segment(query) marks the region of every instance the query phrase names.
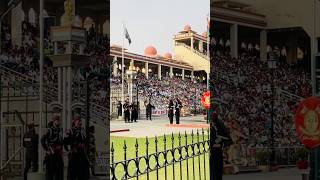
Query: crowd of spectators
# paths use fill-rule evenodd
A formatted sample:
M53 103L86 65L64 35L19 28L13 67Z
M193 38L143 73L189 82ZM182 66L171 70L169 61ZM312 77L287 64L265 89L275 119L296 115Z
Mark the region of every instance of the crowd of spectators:
M200 102L201 96L207 89L206 84L202 82L194 82L190 79L186 79L182 80L182 78L165 76L159 80L157 76L150 74L148 78L146 78L145 74L139 71L137 75L138 96L140 104L144 104L144 102L148 102L150 100L151 104L159 111L166 112L168 108L169 100L172 99L179 98L181 101L183 106L182 109L182 114L194 114L203 112L203 107ZM120 74L116 77L112 77L111 82L111 89L121 89L121 78ZM124 85L125 93L128 85L126 81L124 81Z
M174 77L162 77L161 81L156 76L151 76L147 79L143 73L140 73L138 77L139 95L142 101L146 101L150 99L156 109L162 110L166 111L170 99L180 98L183 106L182 111L183 114L193 114L196 112L200 112L203 108L200 102L201 96L206 90L206 84L201 82L194 82L189 79L185 79Z
M38 28L31 24L23 20L22 25L22 33L21 46L19 46L12 44L11 33L9 26L3 24L1 36L2 43L0 58L1 65L6 67L27 77L35 82L39 80L39 50L38 45L39 35ZM84 54L89 56L90 60L86 67L80 70L81 73L77 73L74 80L85 80L85 72L93 72L104 76L94 78L91 82L91 97L92 101L104 107L109 102L109 98L105 97L109 87L107 86L108 82L109 65L107 60L107 56L109 48L109 40L107 35L103 35L96 32L93 25L87 33L87 42L84 50ZM52 86L57 88L57 69L52 67L52 62L48 56L45 56L44 60L44 82L48 83ZM45 49L45 55L52 55L53 51L53 45L50 39L50 36L46 36L49 38L44 39ZM11 81L7 78L3 78L4 81ZM80 83L74 82L74 86L76 86ZM5 84L10 84L10 82L2 82Z
M300 144L296 136L294 122L294 114L298 101L288 99L282 96L283 91L290 94L304 98L311 95L310 73L304 69L278 60L276 68L272 69L268 67L268 62L260 60L257 53L251 53L247 51L243 51L238 58L231 58L229 51L225 52L224 49L215 48L211 60L212 75L211 79L214 80L214 85L215 93L221 101L220 108L220 114L222 119L230 130L231 135L241 157L247 156L249 148L270 147L271 143L271 120L274 119L274 145L277 147L288 147L297 146Z

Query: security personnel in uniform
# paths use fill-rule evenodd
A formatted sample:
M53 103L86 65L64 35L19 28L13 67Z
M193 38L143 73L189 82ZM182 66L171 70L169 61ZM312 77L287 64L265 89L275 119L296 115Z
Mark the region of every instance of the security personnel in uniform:
M131 122L137 122L138 116L138 109L137 104L136 106L133 102L131 106Z
M223 148L231 145L232 143L230 136L225 127L223 123L218 118L217 112L213 112L211 118L212 116L212 121L210 127L210 136L211 142L213 142L212 146L212 150L210 156L210 160L212 165L212 169L213 169L210 174L212 180L222 180L223 170Z
M32 167L32 172L36 172L38 169L38 148L39 138L38 134L36 134L33 124L30 124L27 126L28 130L24 135L23 140L23 147L26 148L25 155L25 163L24 176L24 180L27 180L27 175L30 168Z
M170 123L171 124L173 124L174 110L174 104L172 99L170 99L168 109L168 115Z
M61 127L60 129L61 123L60 116L56 115L52 117L54 118L53 119L49 128L48 129L47 133L41 138L41 142L42 146L46 152L46 154L44 162L46 169L46 180L63 180L64 177L63 172L64 165L63 160L63 139L62 132Z
M122 104L119 100L117 107L118 111L117 117L118 116L119 119L119 116L122 116Z
M67 152L69 149L68 145L69 146L71 147L69 154L68 175L68 180L89 180L90 174L90 165L88 157L88 155L86 152L86 146L87 138L86 133L83 127L82 126L81 120L79 117L75 117L72 124L72 128L67 132L65 139L65 145Z
M152 109L156 108L151 104L150 99L148 103L146 106L146 119L149 120L149 119L152 120Z
M182 108L182 104L180 100L177 98L176 100L175 109L176 123L177 124L181 123L180 122L180 109Z
M128 101L127 100L123 106L124 110L125 122L130 122L130 106Z

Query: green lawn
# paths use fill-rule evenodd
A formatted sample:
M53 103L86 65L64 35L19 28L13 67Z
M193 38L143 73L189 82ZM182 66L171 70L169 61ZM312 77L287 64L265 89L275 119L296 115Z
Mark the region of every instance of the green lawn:
M182 160L181 163L177 162L173 165L162 168L157 171L149 172L149 179L152 180L157 179L157 173L159 178L160 179L165 179L167 173L167 179L187 179L187 174L190 180L194 178L197 179L209 179L209 157L208 153L200 155L195 155L194 157L187 160ZM111 137L111 142L113 146L114 150L114 162L118 162L124 160L124 141L126 144L126 159L131 159L136 157L136 148L135 146L138 142L138 156L140 157L146 155L147 149L146 142L146 138L142 138L116 137ZM179 137L176 133L173 136L173 142L172 139L172 135L166 136L166 149L169 150L179 146ZM198 137L196 133L193 138L193 143L202 142L208 140L207 132L204 132L204 135L200 130ZM148 146L148 154L152 154L156 152L155 140L154 136L153 138L148 138L149 145ZM189 133L186 138L184 133L180 139L181 146L185 146L187 144L192 144L192 137ZM158 152L162 152L164 149L164 137L162 136L157 138L158 144ZM116 169L116 175L117 179L121 179L124 174L124 170L123 166L117 166ZM128 166L128 171L131 176L136 171L134 162L131 162ZM140 170L143 171L146 166L146 160L141 160L139 166ZM154 167L156 163L156 159L152 157L149 162L150 166ZM160 165L164 163L164 156L160 154L159 159ZM177 160L179 156L179 151L175 151L174 156ZM171 161L173 158L172 154L167 155L167 160ZM142 175L137 179L148 179L147 175ZM188 152L184 149L182 149L182 156L185 156ZM193 153L192 152L192 148L188 147L189 154ZM200 152L204 151L203 150L203 145L200 145ZM195 153L199 152L199 148L195 147ZM175 175L175 178L173 178L173 171ZM206 150L208 147L206 144Z

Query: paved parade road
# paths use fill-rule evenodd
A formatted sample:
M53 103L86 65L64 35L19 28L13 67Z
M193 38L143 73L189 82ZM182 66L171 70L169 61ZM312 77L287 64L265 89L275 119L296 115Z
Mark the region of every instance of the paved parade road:
M169 124L169 120L167 116L154 117L152 121L148 121L144 119L140 120L136 123L126 123L122 120L114 120L110 122L110 130L113 131L129 129L129 131L121 132L111 133L111 136L130 137L144 137L148 136L151 137L158 136L162 136L165 134L171 134L172 132L176 134L180 132L181 133L188 132L186 133L191 133L192 129L195 133L197 129L207 128L209 126L204 119L204 116L199 116L181 117L180 124L175 126L175 124L171 125Z
M275 172L261 173L250 173L244 174L232 175L224 176L223 180L302 180L301 173L300 175L300 171L294 168L292 169L280 169L280 170Z

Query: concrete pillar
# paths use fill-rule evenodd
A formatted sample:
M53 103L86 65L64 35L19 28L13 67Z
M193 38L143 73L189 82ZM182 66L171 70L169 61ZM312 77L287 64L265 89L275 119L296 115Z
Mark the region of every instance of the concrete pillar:
M67 110L66 112L67 108L67 92L66 94L67 86L67 67L63 67L63 85L62 89L63 87L62 95L63 93L62 100L62 125L63 131L64 133L67 128Z
M203 43L204 43L201 39L199 42L199 51L202 52L203 52L204 48L203 47Z
M162 78L161 65L160 63L158 66L158 79L161 80Z
M260 60L263 61L267 61L267 33L265 29L264 29L260 31Z
M73 90L72 85L72 67L67 67L67 92L66 92L68 97L67 98L67 127L68 129L71 128L72 116L72 88Z
M63 74L62 74L63 72L62 67L58 67L58 102L62 104L62 98L63 82Z
M182 80L186 79L185 78L185 69L182 69Z
M191 49L193 52L194 48L193 43L194 39L195 38L191 37Z
M113 76L116 77L118 73L118 67L117 60L117 56L114 56L113 61Z
M191 80L194 81L194 71L191 71Z
M290 64L295 63L297 60L297 50L298 44L297 39L294 33L290 33L289 44L288 42L287 57L287 62Z
M231 45L231 57L234 58L238 58L238 25L236 24L232 24L230 27L230 39L231 43L230 41Z
M170 67L170 74L169 74L172 79L173 76L173 67Z
M22 44L22 11L22 2L20 2L11 12L11 33L12 43L15 45L21 46Z
M147 80L149 76L149 69L148 62L146 62L145 65L145 73Z

